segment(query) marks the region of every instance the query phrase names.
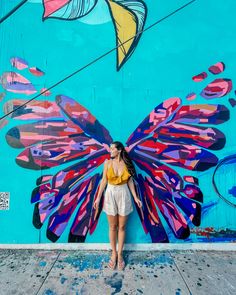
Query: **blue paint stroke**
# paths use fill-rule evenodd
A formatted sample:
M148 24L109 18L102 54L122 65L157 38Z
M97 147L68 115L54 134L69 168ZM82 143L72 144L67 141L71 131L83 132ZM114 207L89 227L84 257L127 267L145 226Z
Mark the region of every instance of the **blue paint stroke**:
M228 190L228 193L234 197L236 197L236 186L233 186L232 188Z
M93 279L95 279L99 278L99 275L97 274L91 274L89 277Z
M68 279L64 277L61 277L60 282L61 280L61 284L65 284L63 283Z
M44 291L43 295L57 295L56 292L53 291L49 289L48 289Z
M129 264L133 265L137 265L137 264L142 266L142 265L150 268L154 268L155 266L162 265L173 265L174 263L174 259L169 256L161 254L162 255L150 257L147 258L145 255L143 258L139 256L137 257L131 257L128 259Z
M40 261L39 264L39 266L44 267L45 267L47 263L44 261Z
M104 279L105 284L109 285L110 286L116 290L110 294L113 295L120 292L122 287L122 281L124 276L122 274L122 276L117 273L114 273L112 276Z
M99 253L99 255L89 254L85 256L75 257L67 257L60 262L65 263L67 263L71 265L77 269L77 271L82 271L90 269L100 269L100 271L103 267L104 262L108 262L109 258L108 259L107 255ZM59 267L63 267L62 263L56 266Z
M202 212L201 210L202 217L203 217L209 213L210 209L211 209L217 205L218 203L218 201L210 201L212 202L208 202L208 203L203 205L202 208Z

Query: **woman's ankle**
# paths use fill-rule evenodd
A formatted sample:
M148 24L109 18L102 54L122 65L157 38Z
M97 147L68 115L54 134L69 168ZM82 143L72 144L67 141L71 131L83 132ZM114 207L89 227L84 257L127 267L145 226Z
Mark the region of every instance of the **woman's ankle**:
M123 252L117 252L118 257L123 257Z

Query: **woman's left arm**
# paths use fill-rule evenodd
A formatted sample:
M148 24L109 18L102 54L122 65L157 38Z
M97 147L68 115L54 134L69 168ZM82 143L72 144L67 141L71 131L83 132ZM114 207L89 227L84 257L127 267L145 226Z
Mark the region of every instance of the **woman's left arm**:
M140 199L138 198L135 188L134 183L132 177L130 177L128 181L128 186L133 196L135 201L138 205L140 207L142 207L142 203Z

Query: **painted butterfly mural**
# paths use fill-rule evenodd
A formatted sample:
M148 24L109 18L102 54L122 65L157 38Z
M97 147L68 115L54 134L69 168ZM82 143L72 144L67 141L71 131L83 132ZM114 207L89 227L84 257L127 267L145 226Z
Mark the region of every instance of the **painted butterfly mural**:
M93 208L102 175L95 170L109 158L109 146L113 140L108 130L84 107L75 100L64 95L57 95L55 101L46 101L35 100L18 109L26 101L21 99L15 99L7 101L4 106L5 113L16 110L11 114L11 118L30 122L11 128L6 135L6 139L9 145L15 148L25 148L16 158L17 164L24 168L36 170L44 170L64 165L55 175L46 174L37 179L36 186L32 192L31 201L34 205L33 222L34 226L39 229L47 222L47 238L55 243L61 236L73 215L74 220L71 226L68 241L73 242L84 242L88 233L92 234L95 230L102 210L103 196L97 211ZM164 101L154 108L150 113L138 126L126 141L126 149L139 171L135 180L135 184L143 205L142 210L135 204L139 217L145 233L149 234L153 243L162 242L169 242L169 237L162 220L164 220L177 239L186 239L190 234L190 226L199 226L201 221L201 210L203 199L203 195L196 177L188 174L181 176L174 168L179 167L192 171L204 171L218 164L218 159L214 152L223 148L226 141L224 134L214 126L226 122L229 118L229 109L222 104L203 104L185 105L177 96ZM215 79L200 94L207 99L224 96L232 89L230 79ZM15 76L16 82L13 87L21 86L19 78ZM6 77L5 88L11 91L10 84ZM203 79L201 74L192 78L199 77L199 81ZM18 67L23 63L17 58ZM28 89L29 85L23 85Z

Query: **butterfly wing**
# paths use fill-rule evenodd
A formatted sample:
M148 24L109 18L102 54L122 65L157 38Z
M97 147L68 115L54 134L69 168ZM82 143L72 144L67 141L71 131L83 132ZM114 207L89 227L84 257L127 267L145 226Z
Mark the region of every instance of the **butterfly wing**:
M33 218L33 223L36 228L41 228L44 223L48 220L47 231L47 237L53 242L57 241L65 229L73 213L78 208L70 230L69 241L74 242L84 242L88 231L92 232L95 230L102 207L99 207L99 211L95 216L93 210L93 203L101 177L100 174L91 175L95 169L101 165L109 156L107 147L113 141L107 129L85 108L70 98L62 95L56 97L56 103L47 101L34 101L27 104L12 115L14 119L29 120L40 120L32 123L24 124L11 128L7 133L6 138L8 144L15 148L25 148L17 157L16 161L18 165L25 168L39 170L54 167L74 161L76 163L61 170L54 175L44 175L37 180L37 187L32 191L31 202L35 204ZM16 109L21 103L20 99L6 102L5 108L5 112Z
M64 112L73 123L77 125L83 130L91 137L103 144L109 144L113 141L110 135L108 130L85 108L77 102L74 100L66 96L61 95L56 97L56 101L61 110Z
M208 126L208 124L215 125L223 123L229 119L229 110L223 105L201 105L181 106L181 101L177 97L166 101L155 108L151 113L136 129L131 135L127 141L129 154L138 167L147 173L145 179L138 178L139 185L142 189L142 195L147 197L149 190L153 191L149 198L152 197L156 205L152 210L157 214L157 210L165 220L177 238L184 239L188 237L190 233L189 226L190 221L196 226L200 225L201 213L201 204L203 200L203 196L196 179L189 176L181 177L171 166L181 167L188 170L199 171L204 171L216 165L218 161L217 156L211 151L221 149L225 144L225 136L221 131L214 127ZM158 241L158 229L154 228L155 235L150 233L153 242ZM144 221L145 225L147 229L150 218ZM147 202L143 198L143 203ZM191 184L184 183L189 181ZM207 126L200 126L206 124Z
M91 179L87 188L86 195L77 213L71 228L69 236L68 242L84 242L89 229L90 229L90 232L95 229L96 226L92 223L93 219L93 213L92 215L93 206L93 202L95 198L98 185L101 179L101 175L99 174L95 174ZM102 199L101 202L102 204Z
M169 241L169 240L162 223L157 212L155 205L155 201L152 187L149 184L143 177L140 173L136 179L138 183L139 190L139 194L142 201L143 206L142 211L143 209L142 220L142 224L146 234L149 233L153 242L156 243L160 243L160 242L164 243ZM135 204L138 210L140 210L136 203Z

